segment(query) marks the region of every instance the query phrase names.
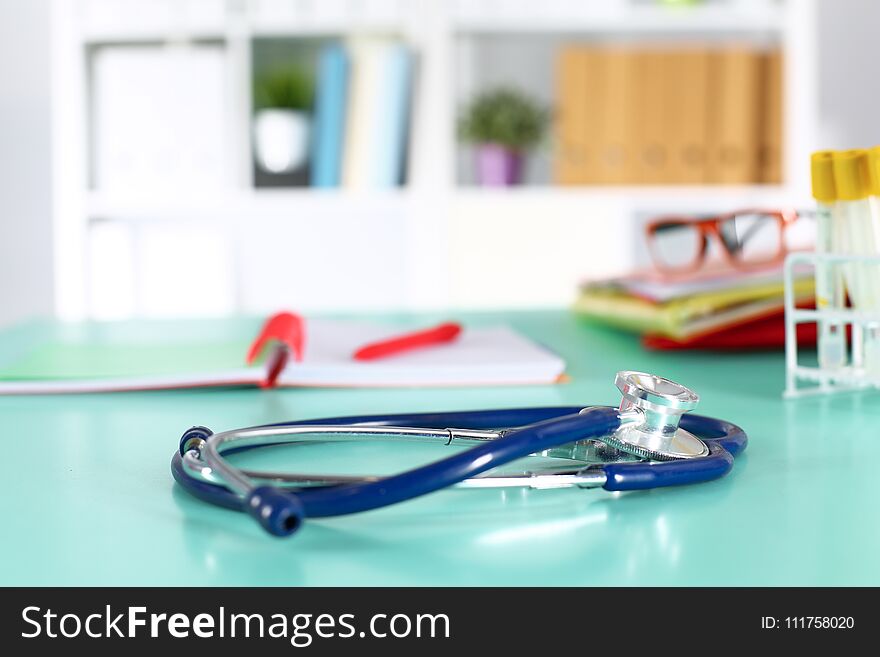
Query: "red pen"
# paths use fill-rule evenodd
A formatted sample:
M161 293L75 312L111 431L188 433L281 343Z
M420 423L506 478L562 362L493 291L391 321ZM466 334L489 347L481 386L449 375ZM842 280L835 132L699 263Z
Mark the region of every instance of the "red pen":
M303 357L303 348L305 337L304 319L295 313L285 312L279 312L268 319L250 348L245 361L250 364L256 360L269 343L274 343L274 347L268 359L268 363L266 377L260 385L267 388L274 386L280 374L284 369L292 352L295 360L301 361Z
M414 349L437 345L453 341L462 332L462 327L458 323L450 322L432 328L421 330L365 345L354 352L353 359L362 361L379 359Z

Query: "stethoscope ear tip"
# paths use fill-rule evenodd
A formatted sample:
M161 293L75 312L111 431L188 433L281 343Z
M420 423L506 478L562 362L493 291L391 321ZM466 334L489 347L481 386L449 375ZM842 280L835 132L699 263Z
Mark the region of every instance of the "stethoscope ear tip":
M205 441L213 434L213 431L203 426L193 426L184 432L179 443L179 451L182 457L188 452L192 450L200 450Z
M269 533L278 537L287 537L296 532L302 525L305 518L305 511L300 501L293 496L273 486L260 486L252 490L245 499L244 509Z

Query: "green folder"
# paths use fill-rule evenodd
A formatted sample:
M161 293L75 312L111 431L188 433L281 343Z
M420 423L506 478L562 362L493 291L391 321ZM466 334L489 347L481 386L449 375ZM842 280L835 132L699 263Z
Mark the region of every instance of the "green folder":
M245 367L244 359L250 341L257 332L257 321L208 322L201 320L174 322L168 321L88 323L72 325L33 324L20 331L15 349L0 356L0 380L12 381L43 380L98 379L169 376L237 370Z

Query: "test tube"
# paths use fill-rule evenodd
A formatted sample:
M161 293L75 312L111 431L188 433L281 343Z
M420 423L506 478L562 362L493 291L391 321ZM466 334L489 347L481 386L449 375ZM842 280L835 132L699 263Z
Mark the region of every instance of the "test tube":
M867 151L867 183L871 213L870 218L870 227L866 231L866 237L863 247L863 253L880 258L880 147L875 146ZM865 360L870 372L874 375L880 375L880 321L867 324L865 328ZM871 310L880 316L880 265L867 265L865 275L869 282L871 295Z
M832 211L834 251L841 254L866 256L878 254L878 233L875 229L874 214L870 198L871 188L868 152L862 149L835 152L832 157L836 202ZM880 312L880 279L877 266L861 263L847 263L842 267L848 293L855 309L862 312ZM854 322L853 327L853 366L872 375L880 374L880 322Z
M817 203L817 221L816 250L817 254L833 254L840 246L840 236L836 236L833 213L836 201L832 161L833 151L822 151L811 154L811 167L812 194ZM839 369L847 364L845 329L839 321L820 319L818 323L818 360L820 368L827 370ZM816 306L819 311L843 308L845 302L843 280L840 268L825 261L818 261L815 270L815 288Z

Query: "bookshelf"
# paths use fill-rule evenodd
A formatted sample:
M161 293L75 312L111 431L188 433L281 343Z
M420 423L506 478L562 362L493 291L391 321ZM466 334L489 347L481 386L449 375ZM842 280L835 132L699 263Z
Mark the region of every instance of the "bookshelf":
M307 311L380 310L551 306L569 304L580 277L621 272L637 263L639 222L654 212L723 210L742 205L799 204L809 201L806 163L816 122L815 56L815 0L711 0L694 7L667 7L643 0L610 0L588 3L571 0L320 0L55 0L53 8L54 143L56 310L65 319L188 314L259 313L285 306ZM570 38L638 43L672 40L775 42L785 53L784 185L620 185L612 187L559 187L537 174L523 187L491 190L461 183L469 153L455 142L455 120L460 103L487 79L481 58L487 44L517 40L545 51ZM374 190L255 187L250 124L254 43L267 39L318 39L359 35L396 35L415 45L418 61L407 184L399 189ZM94 116L92 65L100 49L152 46L187 48L196 43L220 49L227 86L222 121L226 141L221 184L214 187L162 189L107 190L95 185L91 169ZM155 250L163 238L176 244L177 259L166 262ZM205 267L179 266L184 253L205 257ZM161 282L180 298L163 308ZM547 169L548 153L536 153L532 167ZM210 235L203 250L199 235Z

